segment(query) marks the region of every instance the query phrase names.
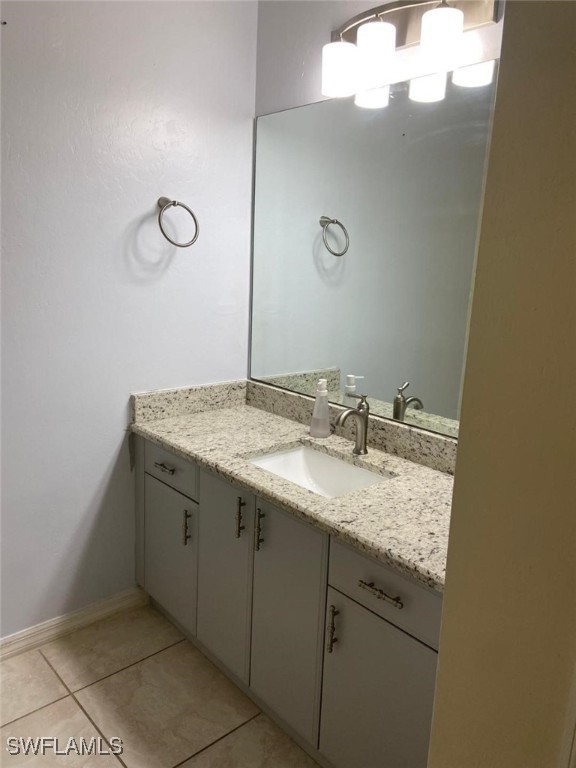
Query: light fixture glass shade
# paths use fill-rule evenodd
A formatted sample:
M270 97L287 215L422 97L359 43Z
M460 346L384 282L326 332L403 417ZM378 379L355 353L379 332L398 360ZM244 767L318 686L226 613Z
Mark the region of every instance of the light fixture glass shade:
M389 100L390 86L385 86L383 87L370 89L357 92L355 98L355 104L360 107L372 109L384 108L384 107L388 106Z
M329 97L347 97L355 93L358 88L358 50L354 44L342 41L325 44L322 50L322 95Z
M365 90L378 88L384 83L393 60L396 42L396 29L394 25L379 21L373 21L361 25L357 32L357 43L359 63L360 89Z
M433 67L439 71L447 71L453 68L451 64L457 55L463 29L464 15L461 10L444 5L423 13L421 24L420 44L422 53Z
M456 85L464 87L478 87L488 85L492 82L495 68L495 61L492 60L464 67L454 70L452 77L452 82Z
M414 101L421 102L435 102L444 100L446 92L447 72L441 72L410 80L409 88L409 98Z

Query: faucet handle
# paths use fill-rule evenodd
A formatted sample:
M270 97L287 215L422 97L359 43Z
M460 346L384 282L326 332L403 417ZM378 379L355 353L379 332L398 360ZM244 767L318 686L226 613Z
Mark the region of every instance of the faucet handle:
M398 394L402 394L405 389L409 386L410 382L406 381L399 387L398 388Z
M368 414L370 409L369 404L367 400L368 395L366 394L358 395L350 392L349 396L354 398L360 400L358 407L358 411L364 411Z

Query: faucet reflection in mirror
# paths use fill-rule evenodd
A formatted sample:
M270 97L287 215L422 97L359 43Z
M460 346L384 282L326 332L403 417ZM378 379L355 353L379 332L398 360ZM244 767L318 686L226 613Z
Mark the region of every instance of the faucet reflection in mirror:
M449 4L444 0L439 3L429 0L412 0L408 2L390 2L360 14L332 33L332 41L322 48L322 95L329 97L347 97L355 94L355 105L375 109L386 107L389 103L390 85L407 80L409 84L409 99L422 102L435 102L445 98L448 72L453 72L452 83L465 87L480 87L491 83L494 71L494 60L497 55L476 28L497 21L499 9L497 2L478 2L471 0ZM405 33L403 40L397 40L397 28Z

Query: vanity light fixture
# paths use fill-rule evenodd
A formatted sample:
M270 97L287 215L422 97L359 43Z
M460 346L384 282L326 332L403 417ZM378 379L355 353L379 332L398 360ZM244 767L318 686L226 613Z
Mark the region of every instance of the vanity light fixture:
M322 95L330 97L345 97L353 95L357 91L358 75L358 48L352 43L341 41L336 41L323 46L322 55Z
M433 73L419 78L411 79L409 87L409 98L414 101L425 102L434 102L445 99L447 75L450 65L458 51L463 29L464 15L462 11L448 6L445 0L443 0L438 7L424 13L421 23L420 42L420 54L425 62L426 69L431 69Z
M409 97L414 101L430 102L442 100L445 96L448 72L453 71L452 83L466 87L474 87L490 84L494 70L494 62L482 61L486 56L481 44L473 38L475 33L463 34L465 28L469 30L497 21L499 15L498 0L466 0L451 0L452 5L445 0L394 0L351 19L332 34L332 41L322 48L322 95L329 97L345 97L355 94L355 105L368 108L382 108L388 105L391 83L409 80Z
M380 86L393 60L396 46L396 28L392 24L379 20L363 24L358 28L357 39L357 46L359 58L359 89L356 93L355 104L362 107L371 108L380 108L388 106L390 86Z

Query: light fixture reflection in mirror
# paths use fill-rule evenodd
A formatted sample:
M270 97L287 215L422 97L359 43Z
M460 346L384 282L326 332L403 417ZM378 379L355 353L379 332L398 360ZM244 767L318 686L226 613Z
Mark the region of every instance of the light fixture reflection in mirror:
M430 103L444 100L446 94L447 74L442 72L410 80L409 88L409 98L413 101Z
M361 91L356 93L354 102L356 106L371 109L378 109L387 107L389 103L390 86L384 86L384 87Z
M463 87L479 87L489 85L493 79L495 67L495 61L494 60L460 68L454 71L452 75L452 82L456 85Z

